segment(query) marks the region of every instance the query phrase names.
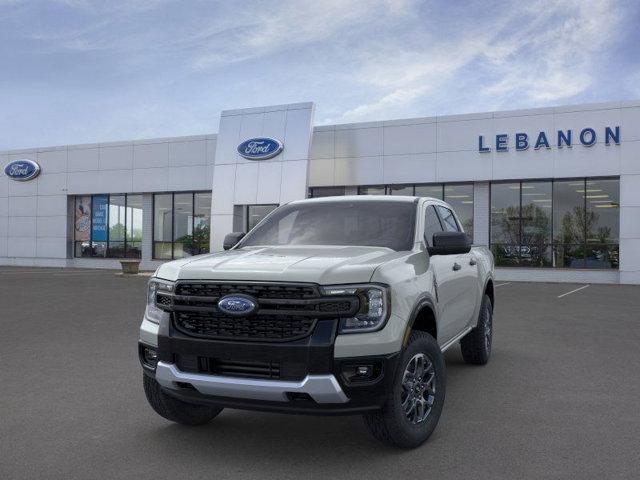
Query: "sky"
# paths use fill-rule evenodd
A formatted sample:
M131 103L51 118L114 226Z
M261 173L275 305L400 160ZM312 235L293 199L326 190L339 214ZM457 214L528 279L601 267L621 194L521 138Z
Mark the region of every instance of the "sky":
M0 150L45 146L212 133L217 132L220 112L226 109L309 101L316 102L315 124L330 124L634 99L640 97L640 1L567 1L339 0L216 1L162 0L60 0L34 1L0 0Z

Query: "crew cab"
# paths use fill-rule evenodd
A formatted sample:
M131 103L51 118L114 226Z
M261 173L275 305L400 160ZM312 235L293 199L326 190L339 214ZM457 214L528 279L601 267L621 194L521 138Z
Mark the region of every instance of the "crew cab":
M484 365L490 359L494 298L492 254L484 247L472 246L451 206L432 197L350 196L297 200L277 208L248 233L229 233L224 242L225 251L177 260L160 265L148 284L147 304L139 335L139 350L145 394L152 408L166 419L188 425L207 424L225 408L311 414L362 414L369 431L381 442L411 449L426 441L436 427L444 404L446 381L444 351L459 343L465 362Z

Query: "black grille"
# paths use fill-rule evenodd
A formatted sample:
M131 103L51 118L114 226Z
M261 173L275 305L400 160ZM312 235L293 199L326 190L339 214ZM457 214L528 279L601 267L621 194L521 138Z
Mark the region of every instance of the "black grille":
M211 338L256 341L288 341L302 338L311 334L318 319L325 318L336 318L353 316L360 309L360 302L357 296L328 297L321 295L319 286L312 284L233 283L195 281L177 282L175 293L157 292L156 301L159 307L173 313L174 325L180 331L188 335ZM234 294L242 294L250 297L257 305L257 309L248 316L231 316L219 310L217 304L221 297Z
M179 283L176 287L176 294L188 296L219 297L230 294L242 294L249 295L258 299L308 299L317 298L320 296L318 288L312 285L289 285L267 284L245 284L223 283Z
M229 361L206 357L198 357L198 371L201 373L208 373L217 375L237 377L259 378L276 379L280 379L280 364L276 362L240 361Z
M282 315L262 315L250 317L234 317L222 316L207 312L174 312L174 322L177 329L188 335L224 339L259 341L289 341L305 337L311 333L316 322L315 318L302 316Z

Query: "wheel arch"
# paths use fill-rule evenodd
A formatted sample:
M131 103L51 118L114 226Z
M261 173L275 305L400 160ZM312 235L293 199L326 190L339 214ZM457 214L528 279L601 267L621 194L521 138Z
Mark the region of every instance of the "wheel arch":
M485 294L490 297L488 298L490 299L492 308L495 308L495 301L494 284L493 280L490 276L485 283L485 286L483 291L483 295Z
M416 303L412 311L405 333L403 341L403 346L406 346L411 333L414 330L424 331L432 336L437 342L438 326L435 303L430 296L422 296Z

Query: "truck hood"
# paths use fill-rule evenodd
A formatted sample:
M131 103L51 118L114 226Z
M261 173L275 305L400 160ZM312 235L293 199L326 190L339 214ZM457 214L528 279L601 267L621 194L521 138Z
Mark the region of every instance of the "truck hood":
M388 248L344 246L278 246L276 247L249 247L206 255L197 256L166 263L159 267L155 275L166 280L221 280L246 281L309 282L327 285L338 284L368 282L378 266L388 261L407 255L407 252L396 252Z

